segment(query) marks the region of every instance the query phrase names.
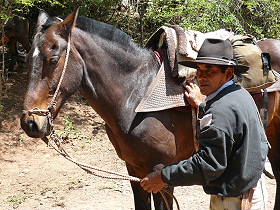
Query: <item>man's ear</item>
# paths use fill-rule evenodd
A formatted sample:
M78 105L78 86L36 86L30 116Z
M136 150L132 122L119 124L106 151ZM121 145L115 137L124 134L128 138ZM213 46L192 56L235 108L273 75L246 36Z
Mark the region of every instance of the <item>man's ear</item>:
M226 71L226 75L227 79L228 80L232 79L234 76L234 68L232 67L228 67Z

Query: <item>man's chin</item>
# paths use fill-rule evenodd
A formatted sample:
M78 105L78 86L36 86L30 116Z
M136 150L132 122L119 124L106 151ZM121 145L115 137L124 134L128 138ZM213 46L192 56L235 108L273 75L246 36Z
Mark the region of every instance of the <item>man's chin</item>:
M200 92L204 95L207 95L205 96L209 95L208 92L210 92L203 88L200 88Z

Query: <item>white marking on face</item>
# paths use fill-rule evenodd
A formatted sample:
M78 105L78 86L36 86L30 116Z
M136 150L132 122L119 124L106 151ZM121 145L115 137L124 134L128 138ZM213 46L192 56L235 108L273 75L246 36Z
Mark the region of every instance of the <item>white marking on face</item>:
M39 47L36 47L33 53L33 58L38 56L40 52L38 48Z

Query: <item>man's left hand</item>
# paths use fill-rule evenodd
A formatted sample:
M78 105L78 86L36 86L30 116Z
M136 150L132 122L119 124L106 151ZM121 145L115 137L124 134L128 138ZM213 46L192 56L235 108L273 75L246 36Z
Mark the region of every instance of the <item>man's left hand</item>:
M163 182L161 175L161 170L158 170L149 174L144 178L141 180L140 184L143 188L145 190L149 192L150 193L157 193L166 186L166 183Z

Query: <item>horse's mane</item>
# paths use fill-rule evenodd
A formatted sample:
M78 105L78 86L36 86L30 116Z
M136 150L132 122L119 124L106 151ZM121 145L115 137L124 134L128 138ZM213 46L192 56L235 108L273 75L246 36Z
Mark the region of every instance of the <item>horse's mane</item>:
M132 41L131 37L124 32L115 27L115 26L101 22L96 20L81 16L80 15L77 19L76 26L77 27L82 30L99 36L103 38L104 39L115 42L123 46L129 46L133 47L134 45Z
M76 23L76 27L84 31L98 36L109 41L115 42L125 47L126 48L129 46L133 48L136 46L132 39L129 35L112 25L89 18L83 16L79 16L77 19ZM62 16L58 17L51 17L46 21L48 22L44 23L43 28L45 30L49 28L53 23L61 20L66 18L66 16Z

